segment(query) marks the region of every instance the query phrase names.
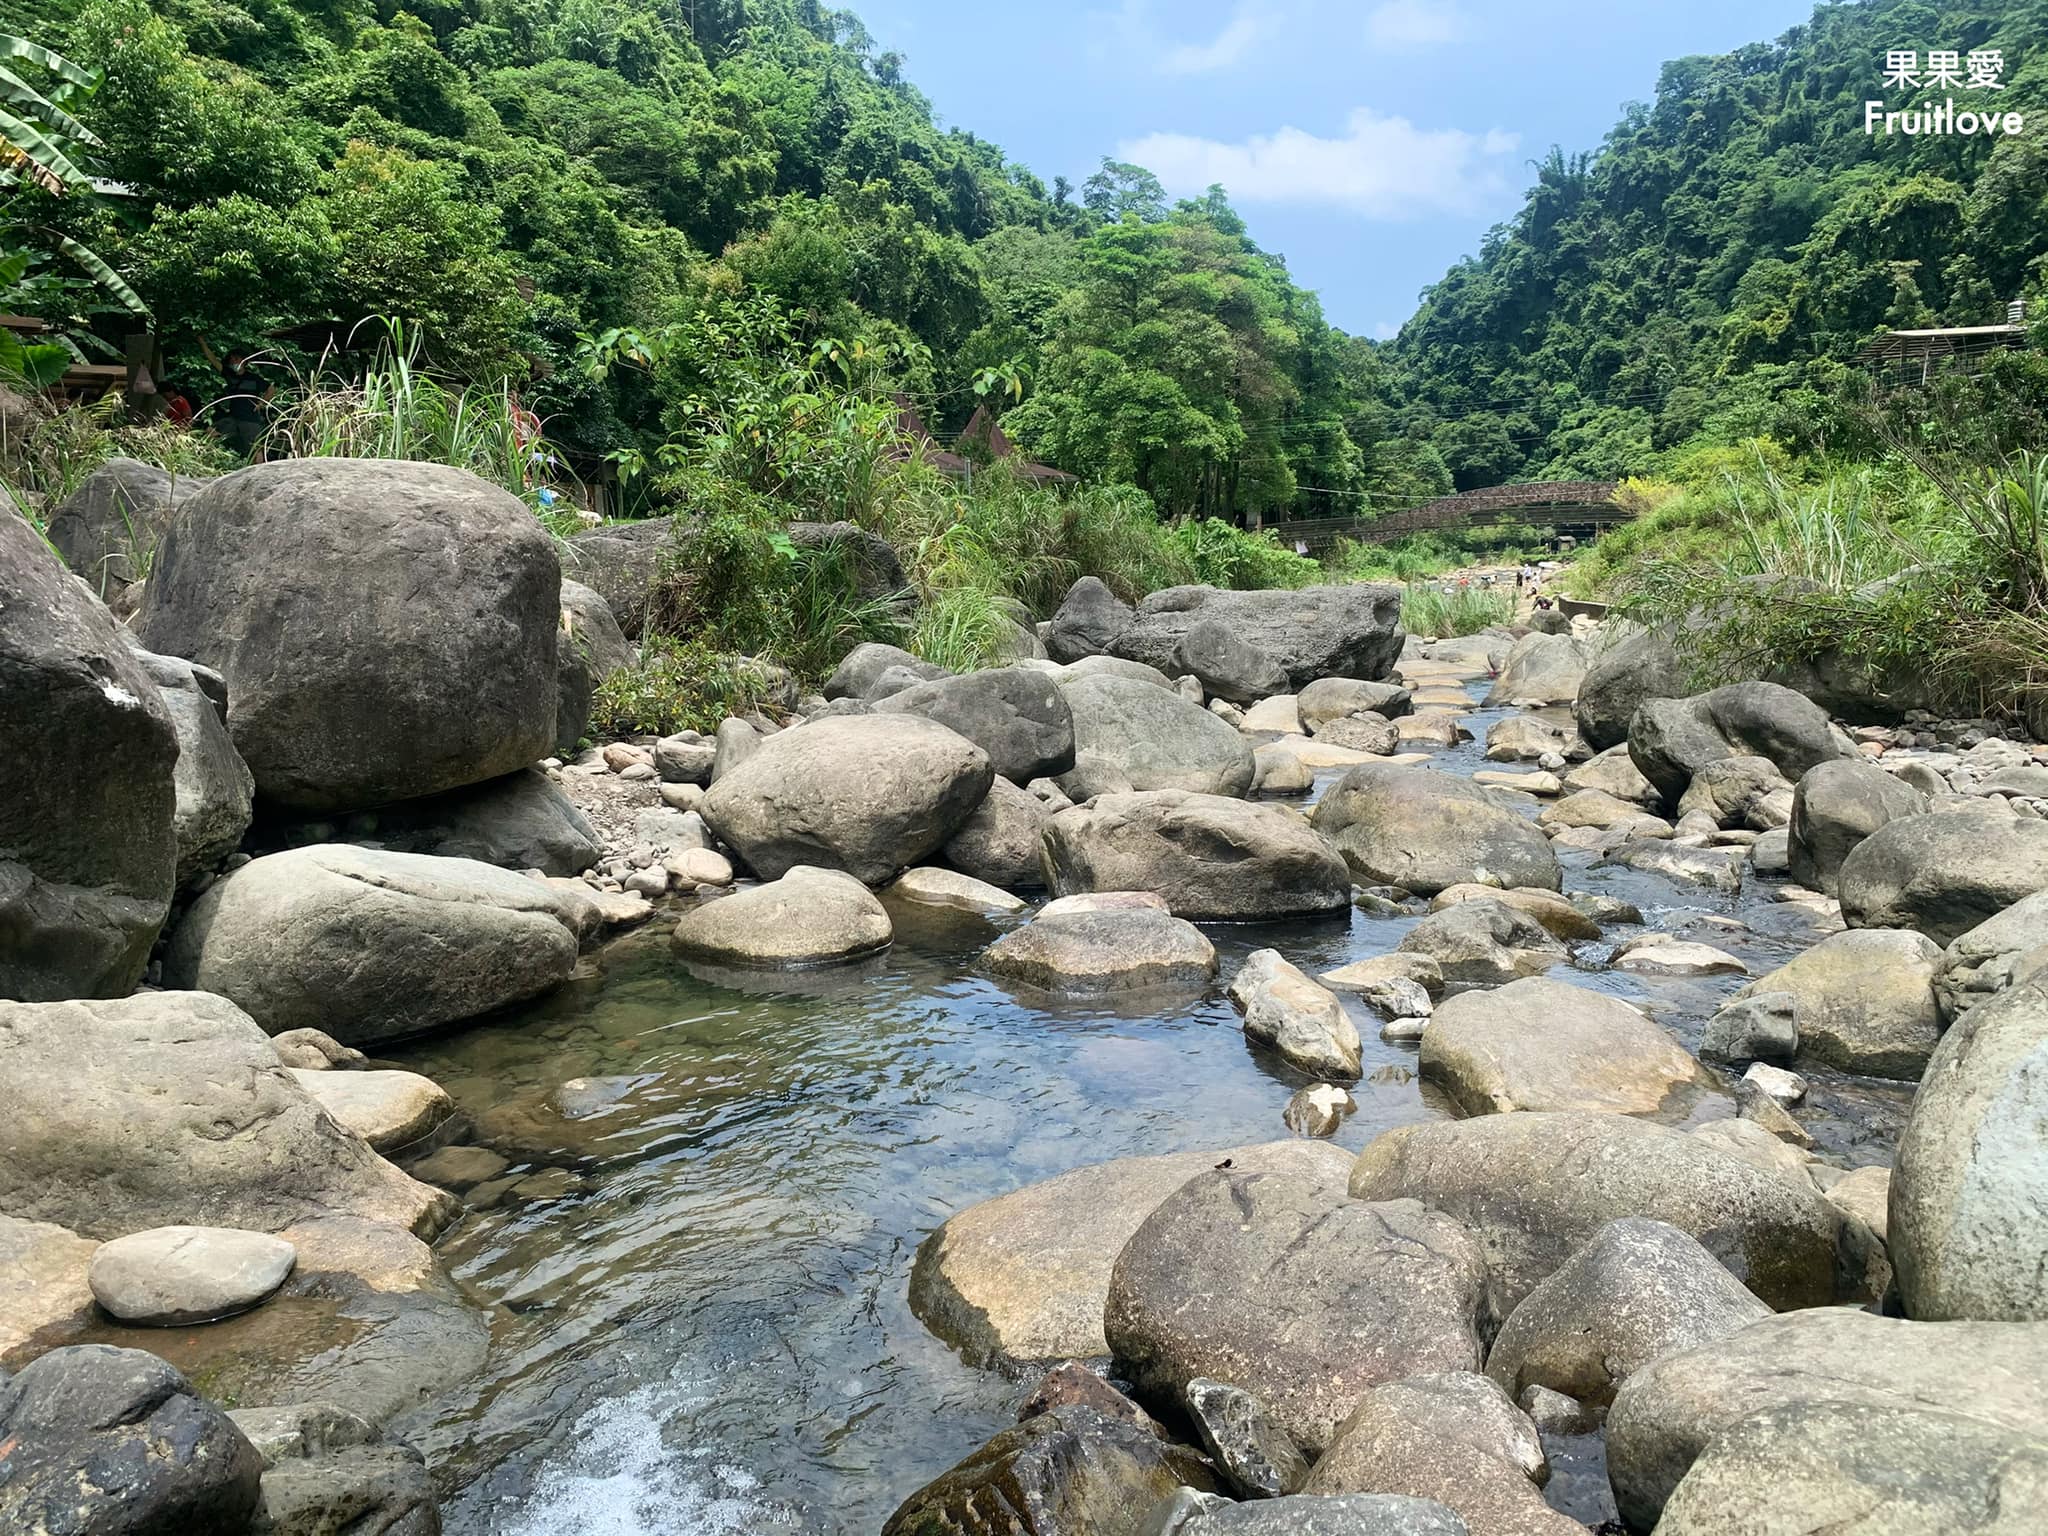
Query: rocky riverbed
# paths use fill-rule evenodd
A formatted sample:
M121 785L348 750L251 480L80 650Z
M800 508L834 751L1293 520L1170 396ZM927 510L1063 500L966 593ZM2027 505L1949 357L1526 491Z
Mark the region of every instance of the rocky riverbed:
M2048 1035L2048 754L1982 721L1939 721L1759 682L1693 693L1660 637L1610 628L1405 641L1387 589L1156 593L1134 609L1088 578L997 667L955 678L890 647L861 646L822 689L702 737L577 745L591 683L627 658L668 525L536 544L515 502L438 470L334 462L264 466L121 521L162 538L148 582L122 587L123 625L27 534L0 536L0 697L27 783L0 833L0 1337L0 1529L241 1530L954 1532L1005 1515L1038 1536L1282 1533L1806 1530L1850 1507L1911 1512L1903 1529L2023 1529L2048 1451L2039 1059ZM76 1485L76 1468L140 1454L147 1473Z

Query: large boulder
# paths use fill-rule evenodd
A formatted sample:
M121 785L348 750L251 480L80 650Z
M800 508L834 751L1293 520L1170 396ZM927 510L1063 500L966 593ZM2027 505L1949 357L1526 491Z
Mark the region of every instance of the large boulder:
M540 769L530 768L489 782L366 813L352 827L389 850L479 861L512 870L538 870L555 877L578 875L596 863L601 851L597 831L580 809Z
M29 1220L52 1222L89 1236L111 1237L144 1228L179 1225L223 1226L273 1232L310 1217L352 1213L431 1233L453 1213L452 1198L406 1177L328 1115L284 1068L264 1031L227 999L200 993L161 992L108 1002L0 1004L0 1208Z
M632 664L632 649L609 605L597 591L579 582L565 578L560 587L560 621L556 637L557 697L556 751L566 755L576 750L589 723L593 698L598 687L611 673Z
M272 1032L311 1027L354 1047L377 1043L453 1024L537 995L567 978L578 954L573 909L545 883L476 861L333 845L308 846L256 859L210 887L174 929L163 961L166 985L226 996Z
M983 967L1000 979L1059 996L1092 998L1160 989L1200 992L1215 974L1217 962L1213 945L1193 924L1155 908L1134 907L1108 910L1047 912L1005 935L984 952Z
M1736 994L1736 1000L1791 997L1799 1057L1860 1073L1911 1081L1919 1078L1940 1036L1942 1020L1933 985L1942 951L1920 933L1889 929L1853 929L1829 935L1776 970L1748 984Z
M1076 755L1115 767L1133 790L1181 790L1199 794L1243 797L1252 787L1256 772L1253 751L1240 732L1205 709L1172 692L1132 678L1094 673L1060 684L1073 716Z
M830 717L770 736L734 769L718 774L699 809L708 826L762 879L775 879L799 864L846 871L871 886L881 884L902 869L922 862L956 833L988 793L995 772L985 751L950 728L919 715Z
M1396 1128L1365 1146L1350 1180L1352 1195L1363 1200L1417 1199L1470 1225L1487 1251L1495 1317L1503 1318L1606 1223L1624 1217L1649 1217L1688 1231L1766 1303L1779 1308L1826 1305L1836 1294L1837 1216L1817 1191L1769 1174L1695 1137L1628 1116L1600 1113L1520 1113Z
M1041 670L1007 666L924 682L874 702L873 709L877 715L912 714L936 721L969 740L986 753L996 774L1018 784L1066 772L1074 765L1075 737L1072 712L1053 678Z
M173 894L180 852L176 829L178 739L170 711L108 613L64 568L25 521L11 513L0 514L0 730L4 730L9 791L0 795L0 997L34 1000L124 994L138 983Z
M858 879L839 871L795 865L777 878L696 907L679 922L672 937L679 951L698 960L747 965L798 966L828 964L858 959L890 945L894 928L883 904Z
M639 640L646 626L654 589L666 571L681 557L685 538L681 519L660 518L641 521L606 524L572 534L562 551L560 565L563 575L599 593L626 637Z
M2025 898L2048 888L2048 822L1973 808L1899 819L1883 825L1853 849L1840 867L1839 888L1844 920L1852 927L1916 929L1943 946Z
M1160 790L1144 793L1105 795L1051 817L1044 830L1043 851L1048 885L1056 895L1129 890L1156 891L1177 916L1202 919L1262 920L1344 908L1350 899L1350 878L1344 863L1324 838L1288 809L1215 795Z
M1888 822L1927 811L1926 797L1899 778L1867 760L1842 760L1820 763L1798 781L1793 797L1788 834L1789 869L1793 881L1834 896L1842 863L1858 844Z
M1295 699L1297 728L1313 734L1329 722L1361 713L1372 713L1390 721L1412 712L1412 694L1408 688L1392 681L1372 681L1342 677L1324 677L1306 685ZM1254 729L1254 716L1248 713L1243 729Z
M1575 700L1587 672L1587 659L1579 643L1567 635L1531 633L1515 641L1484 702L1486 706L1570 705Z
M785 531L793 547L812 556L821 555L841 561L854 594L863 603L901 605L908 597L908 581L897 550L884 538L847 519L828 522L798 521L787 523Z
M1963 1013L1935 1048L1901 1137L1890 1188L1889 1246L1902 1301L1913 1318L2048 1321L2048 1103L2048 977L2034 977Z
M1229 987L1229 996L1243 1015L1246 1038L1269 1047L1296 1068L1319 1078L1352 1082L1361 1076L1362 1041L1337 995L1310 979L1271 948L1250 954Z
M1710 762L1737 756L1765 757L1792 783L1822 762L1856 757L1855 749L1819 706L1790 689L1766 682L1745 682L1682 699L1651 699L1641 705L1629 724L1627 737L1631 759L1669 804L1675 805L1690 785L1693 775Z
M137 629L146 648L202 662L226 678L230 731L263 799L290 810L318 814L365 808L483 781L529 766L552 751L557 729L556 682L560 571L552 540L529 510L511 494L461 470L428 463L318 458L263 463L212 482L185 504L162 542Z
M1323 795L1312 816L1313 827L1334 843L1360 885L1395 885L1426 896L1457 884L1480 883L1560 889L1562 875L1547 838L1532 822L1468 780L1430 768L1371 763L1354 767Z
M1399 657L1403 636L1400 626L1400 589L1394 586L1355 584L1283 590L1235 591L1203 586L1176 587L1149 594L1139 603L1133 621L1110 644L1112 654L1146 663L1169 673L1176 672L1178 649L1183 638L1197 623L1214 622L1274 659L1287 673L1296 690L1319 678L1334 676L1373 680L1386 677Z
M824 695L829 700L849 699L866 700L873 694L884 675L899 668L909 672L920 682L949 676L947 668L924 661L905 649L879 642L864 642L847 653L824 686Z
M1667 1030L1618 997L1542 977L1525 977L1492 990L1465 992L1438 1006L1421 1041L1419 1069L1424 1079L1439 1084L1464 1113L1476 1115L1529 1110L1580 1110L1669 1117L1681 1116L1709 1087L1707 1073Z
M1577 1536L1585 1527L1548 1506L1538 1486L1550 1472L1539 1438L1527 1416L1492 1382L1467 1370L1426 1373L1375 1387L1362 1396L1303 1485L1303 1493L1344 1496L1360 1490L1433 1501L1454 1510L1470 1531L1495 1536Z
M1152 1509L1183 1486L1214 1487L1206 1460L1193 1451L1165 1441L1146 1428L1087 1406L1063 1405L1007 1429L905 1501L883 1526L882 1536L956 1536L963 1532L1011 1532L1030 1536L1139 1536Z
M253 776L234 746L226 725L227 698L224 680L215 672L179 658L138 652L137 659L154 684L172 721L179 746L174 778L176 804L174 822L178 847L177 880L182 889L214 870L239 849L253 817Z
M1194 676L1208 695L1242 705L1289 692L1290 678L1285 669L1265 650L1239 636L1231 627L1218 621L1206 620L1191 624L1176 644L1174 672Z
M1689 673L1666 632L1608 621L1605 639L1590 656L1572 709L1582 740L1597 752L1625 744L1636 709L1651 699L1680 699L1692 692Z
M1723 1338L1664 1356L1641 1369L1620 1388L1607 1420L1608 1471L1621 1516L1631 1530L1649 1531L1684 1475L1711 1443L1754 1413L1802 1404L1827 1402L1951 1414L2038 1441L2048 1437L2048 1331L2035 1324L1910 1322L1847 1308L1821 1308L1764 1319ZM1789 1531L1829 1530L1825 1525L1766 1526ZM1947 1531L1947 1527L1898 1526L1898 1531ZM1865 1526L1874 1536L1886 1526Z
M1714 1436L1672 1492L1656 1526L1658 1536L1721 1536L1731 1531L1824 1532L1834 1536L1993 1536L2024 1529L2048 1495L2048 1433L2019 1431L1906 1404L1805 1401L1773 1406L1738 1420Z
M1476 1369L1479 1362L1478 1313L1486 1274L1481 1248L1458 1222L1406 1200L1371 1203L1346 1199L1341 1156L1296 1172L1254 1171L1227 1165L1199 1173L1171 1195L1138 1227L1114 1264L1104 1314L1104 1330L1117 1365L1143 1393L1177 1402L1195 1377L1228 1382L1257 1397L1304 1450L1319 1454L1360 1395L1374 1385L1420 1372Z
M1945 1020L1954 1021L1979 1003L2023 981L2048 967L2048 890L2023 899L1957 937L1943 953L1934 978L1935 994Z
M1083 576L1073 584L1052 619L1045 645L1052 661L1069 663L1107 652L1135 617L1135 610L1116 596L1097 576Z
M1770 1308L1739 1282L1694 1236L1662 1221L1625 1217L1602 1226L1556 1271L1535 1287L1510 1313L1488 1353L1487 1374L1517 1401L1531 1386L1547 1388L1591 1405L1605 1405L1628 1376L1666 1353L1722 1337L1771 1314Z
M261 1460L253 1446L220 1408L204 1399L181 1373L152 1353L99 1345L78 1345L44 1354L11 1379L0 1379L0 1528L27 1536L91 1533L98 1536L244 1536L258 1507Z
M160 542L179 507L207 483L206 479L185 476L129 458L114 457L97 466L49 518L47 538L66 563L118 614L132 611L138 588L148 577Z
M976 1365L1093 1358L1110 1353L1102 1326L1114 1260L1145 1219L1188 1180L1226 1160L1235 1168L1281 1172L1310 1170L1341 1179L1348 1158L1320 1143L1290 1140L1232 1149L1125 1158L1084 1166L959 1210L928 1235L917 1249L909 1285L909 1306L931 1331Z
M1053 814L1041 799L1004 777L997 774L980 806L960 825L941 850L946 861L957 870L1006 890L1038 890L1046 885L1042 854L1043 833Z

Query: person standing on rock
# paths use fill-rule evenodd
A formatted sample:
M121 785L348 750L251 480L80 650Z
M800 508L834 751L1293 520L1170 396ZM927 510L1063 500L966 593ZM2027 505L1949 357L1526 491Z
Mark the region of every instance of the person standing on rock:
M257 374L247 350L233 347L223 359L215 353L202 334L197 341L209 364L220 373L226 392L215 402L217 427L223 437L240 455L252 462L261 462L263 440L269 417L269 403L275 393L275 386Z

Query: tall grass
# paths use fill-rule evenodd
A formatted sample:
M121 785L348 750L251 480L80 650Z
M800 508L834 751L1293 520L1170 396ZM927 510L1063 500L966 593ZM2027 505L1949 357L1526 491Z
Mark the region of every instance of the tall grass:
M1478 587L1444 588L1434 584L1410 583L1403 598L1402 627L1411 633L1433 638L1450 638L1478 633L1494 626L1509 624L1514 616L1514 599L1511 593Z

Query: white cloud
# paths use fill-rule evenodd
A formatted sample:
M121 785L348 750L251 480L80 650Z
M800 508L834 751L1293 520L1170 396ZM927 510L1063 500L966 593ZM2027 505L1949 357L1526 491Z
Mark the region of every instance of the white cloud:
M1158 69L1167 74L1191 74L1212 72L1235 64L1267 34L1269 19L1248 3L1240 3L1218 35L1206 44L1178 44L1169 48L1159 60Z
M1367 37L1375 46L1388 50L1416 50L1445 45L1461 38L1466 30L1465 17L1456 5L1447 0L1384 0L1369 13L1366 22Z
M1506 188L1505 159L1517 146L1515 135L1495 130L1480 134L1455 129L1421 130L1409 121L1361 108L1350 114L1343 136L1324 138L1290 126L1234 144L1176 133L1156 133L1118 145L1118 157L1154 170L1171 193L1190 194L1220 182L1235 201L1336 206L1389 222L1440 213L1466 214L1478 211Z
M1401 328L1400 323L1383 320L1374 324L1371 329L1373 339L1381 341L1390 341L1397 337Z

